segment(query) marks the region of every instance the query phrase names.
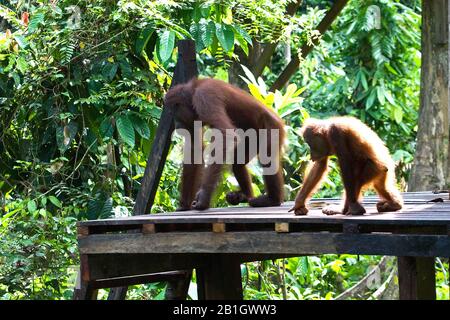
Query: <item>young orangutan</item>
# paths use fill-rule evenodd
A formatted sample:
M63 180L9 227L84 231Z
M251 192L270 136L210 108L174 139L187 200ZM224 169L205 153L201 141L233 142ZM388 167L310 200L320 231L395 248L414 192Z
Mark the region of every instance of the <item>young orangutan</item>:
M395 165L385 145L373 130L357 119L350 117L336 117L325 120L311 119L306 120L301 130L304 139L310 147L311 158L314 163L309 173L305 179L302 188L296 197L294 207L288 211L294 210L295 215L306 215L308 211L305 204L318 187L327 170L329 156L336 155L337 157L345 190L345 196L343 208L338 210L328 207L323 209L323 213L330 215L334 214L361 215L366 212L361 203L361 192L364 187L373 186L381 199L377 204L378 212L396 211L402 209L403 201L401 196L395 185Z
M203 134L193 131L203 131L194 125L194 121L201 121L201 124L219 130L225 141L227 135L235 135L239 128L241 132L251 129L260 132L265 130L268 136L258 136L251 149L247 146L251 143L246 137L239 142L232 141L232 145L224 146L224 154L236 151L238 147L245 145L245 154L242 162L234 158L232 170L240 186L240 190L228 193L226 198L229 203L235 205L239 203L248 202L250 206L258 207L269 206L279 206L283 200L283 190L284 186L281 163L281 155L283 142L285 134L283 121L272 111L246 92L232 85L220 80L212 79L198 79L194 78L187 83L178 85L169 90L165 97L165 107L173 109L176 129L186 129L191 137L189 143L193 151L194 140ZM223 163L212 163L204 169L202 164L184 163L181 184L181 199L178 211L194 209L201 210L209 208L212 195L220 179ZM258 154L263 171L266 194L254 198L251 184L251 178L245 165ZM270 159L265 164L261 160L262 155L267 155ZM272 133L278 134L276 140L272 142ZM274 167L274 172L268 170Z

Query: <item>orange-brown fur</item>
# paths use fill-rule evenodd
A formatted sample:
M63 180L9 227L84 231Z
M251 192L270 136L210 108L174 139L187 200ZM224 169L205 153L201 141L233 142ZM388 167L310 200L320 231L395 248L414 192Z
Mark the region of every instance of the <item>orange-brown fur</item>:
M177 127L193 130L193 121L198 120L213 128L221 130L225 134L225 129L279 129L279 137L278 164L281 158L281 148L285 135L283 122L275 113L245 91L223 81L214 79L194 79L187 83L175 86L168 92L165 98L165 107L174 108L175 120ZM209 207L212 194L218 183L222 169L222 164L212 164L205 169L202 178L199 173L204 170L196 165L184 164L182 181L181 204L179 210L200 209L205 209ZM233 164L232 169L241 190L227 194L227 200L232 204L248 201L251 206L262 206L279 205L283 200L283 183L282 169L280 164L278 171L275 175L264 175L267 194L256 198L253 195L250 176L244 164ZM256 155L246 153L246 162L250 161Z
M378 211L382 212L399 210L402 206L402 198L395 186L395 165L384 143L375 132L359 120L351 117L334 117L326 120L312 119L307 119L302 127L301 132L311 149L311 154L316 157L312 168L306 178L303 186L297 196L294 208L296 214L301 215L308 212L305 204L318 187L320 182L326 174L328 156L336 154L341 170L345 191L344 208L339 211L326 208L323 213L330 214L342 213L347 214L363 214L365 210L360 203L362 189L373 186L382 200L377 205Z

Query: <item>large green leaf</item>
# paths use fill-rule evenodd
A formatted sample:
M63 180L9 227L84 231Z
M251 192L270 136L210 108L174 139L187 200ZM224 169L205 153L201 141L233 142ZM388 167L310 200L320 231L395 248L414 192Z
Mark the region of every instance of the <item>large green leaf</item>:
M237 34L236 33L236 37L238 33L248 44L252 44L252 39L250 35L243 29L238 25L233 25L234 28Z
M148 123L143 119L142 118L135 114L130 114L129 117L133 124L134 128L139 135L143 138L145 139L149 139L150 137L150 129Z
M211 46L213 42L215 33L215 25L213 21L209 21L209 23L202 23L200 24L201 36L203 44L207 47Z
M88 219L92 220L97 219L108 218L112 216L113 214L113 202L111 197L105 194L100 194L94 199L88 202L88 210L87 215Z
M110 138L113 136L113 131L114 129L112 125L111 118L109 117L107 117L101 122L99 132L103 140Z
M52 203L53 204L59 208L62 208L62 203L54 196L49 196L49 199Z
M44 24L45 14L41 12L38 13L36 13L31 16L28 26L28 32L32 33L33 32L38 28L39 24Z
M153 26L149 26L147 27L141 31L135 43L135 48L136 54L140 56L145 49L147 45L149 40L153 34L155 30Z
M234 42L234 35L233 28L231 25L216 23L216 35L224 51L229 52L233 48Z
M195 41L196 49L197 52L201 51L204 47L204 46L202 38L201 24L197 23L193 23L190 27L190 29L189 29L192 36Z
M123 114L117 118L116 122L116 126L119 134L123 141L131 147L133 148L135 145L135 136L134 127L132 122L128 116L129 115Z
M158 42L159 47L158 49L159 55L162 61L163 62L167 61L171 56L174 48L175 42L175 33L170 30L166 30L160 35L159 40L159 44Z

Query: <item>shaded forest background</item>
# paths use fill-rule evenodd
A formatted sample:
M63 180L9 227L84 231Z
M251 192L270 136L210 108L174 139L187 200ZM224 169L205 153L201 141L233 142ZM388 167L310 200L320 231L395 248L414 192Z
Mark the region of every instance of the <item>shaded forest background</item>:
M143 173L161 111L163 96L170 86L177 55L176 39L192 39L196 41L197 60L201 76L215 77L239 85L278 113L286 121L289 142L284 159L287 200L292 200L302 183L304 171L309 159L308 150L297 133L304 119L310 116L352 115L359 118L375 130L386 143L396 163L399 188L406 190L414 155L418 116L421 56L420 52L421 2L414 0L351 0L326 35L320 36L315 29L333 2L324 0L287 1L253 0L198 1L90 0L10 0L0 5L0 299L71 299L78 261L75 230L75 221L130 215ZM326 255L321 257L303 257L244 264L242 268L245 299L280 299L393 298L396 281L394 260L380 257L347 255ZM178 204L182 139L174 135L174 141L151 212L173 211ZM302 61L286 85L273 92L269 90L291 59L300 55L302 46L319 40L320 44ZM164 295L164 282L129 289L128 299L161 299ZM340 176L333 161L331 173L317 196L337 196L343 191ZM444 261L437 259L438 299L448 298L448 281ZM226 206L224 193L237 185L233 177L226 173L213 205ZM263 186L260 169L252 164L255 194L259 193ZM196 298L194 277L190 292L191 298Z

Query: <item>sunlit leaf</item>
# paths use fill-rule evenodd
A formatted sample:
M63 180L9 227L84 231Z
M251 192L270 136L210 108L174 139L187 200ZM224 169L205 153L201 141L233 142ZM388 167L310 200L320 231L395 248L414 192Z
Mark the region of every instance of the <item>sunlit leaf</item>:
M233 47L234 43L234 34L233 29L231 25L225 24L216 23L216 35L223 49L227 52L231 51Z
M163 62L167 61L171 56L174 48L175 42L175 33L170 30L166 30L160 35L159 40L159 47L158 49L159 55L162 61Z
M117 118L116 122L116 126L119 134L123 141L131 147L133 148L135 145L135 135L134 128L133 124L129 118L126 114L123 114Z

